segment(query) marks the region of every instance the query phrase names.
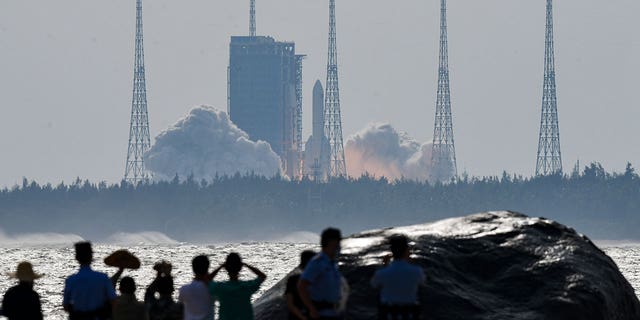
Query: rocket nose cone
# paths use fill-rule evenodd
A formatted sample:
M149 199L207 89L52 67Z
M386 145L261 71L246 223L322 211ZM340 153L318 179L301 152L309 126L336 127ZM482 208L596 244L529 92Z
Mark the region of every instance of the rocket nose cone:
M323 90L322 84L320 80L317 80L315 83L314 87L314 91L317 91L322 92Z

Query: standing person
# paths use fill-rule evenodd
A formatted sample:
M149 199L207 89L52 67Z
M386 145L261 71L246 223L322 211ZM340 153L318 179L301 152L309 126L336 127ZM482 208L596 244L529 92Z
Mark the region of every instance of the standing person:
M138 301L135 295L136 287L134 279L130 277L125 277L120 280L120 285L119 289L121 294L116 300L113 310L113 320L148 320L148 315L144 303Z
M146 302L149 312L149 320L182 320L184 311L182 304L174 302L172 295L174 291L173 284L173 277L169 275L165 275L154 280L155 290L159 295L158 299L153 295L147 298Z
M308 317L308 312L298 292L298 284L301 274L300 273L292 275L288 278L286 287L285 296L289 313L289 320L306 320ZM298 267L299 271L303 272L311 259L317 254L313 251L307 250L301 253L300 259L300 263Z
M410 260L411 251L410 251L408 238L404 236L392 236L389 241L393 258L393 262L384 268L376 272L371 281L371 285L375 288L380 290L380 302L379 319L386 319L390 316L397 317L404 319L418 319L419 315L418 292L419 286L424 285L425 277L423 270L418 266L412 264ZM388 260L385 260L385 264L388 264Z
M333 228L328 228L323 231L321 237L321 252L310 261L301 276L298 286L298 290L301 298L309 313L310 319L321 319L325 320L340 319L339 305L342 297L342 277L338 267L337 261L340 249L340 243L342 238L340 230Z
M70 320L101 320L110 318L113 305L116 298L116 294L110 279L106 274L91 270L91 264L93 260L93 252L90 242L80 242L75 244L75 255L76 259L80 265L79 271L66 279L63 298L63 304L64 310L68 312L70 316Z
M219 316L220 320L253 320L254 316L251 301L252 295L257 292L260 286L265 280L267 276L258 269L243 262L239 254L235 253L230 253L227 257L225 263L220 266L211 273L210 278L212 280L210 284L210 292L213 297L219 301ZM239 273L244 266L257 276L254 280L244 281L239 280ZM229 277L229 281L223 282L212 281L223 268L227 271Z
M32 264L28 262L22 262L18 264L17 271L9 274L10 277L18 280L19 284L7 290L3 298L0 314L6 317L10 320L42 320L43 318L41 307L40 296L33 288L34 280L41 278L42 276L34 272Z
M214 302L209 292L209 275L208 273L210 262L207 256L201 255L196 257L192 261L192 268L195 275L194 279L191 283L180 288L179 293L179 301L184 305L184 320L214 320Z
M145 302L148 306L156 298L156 294L159 294L158 284L163 279L168 277L171 281L171 289L173 293L173 278L171 274L172 270L172 264L164 260L155 263L153 268L156 272L156 277L152 282L147 288L145 292L144 299Z

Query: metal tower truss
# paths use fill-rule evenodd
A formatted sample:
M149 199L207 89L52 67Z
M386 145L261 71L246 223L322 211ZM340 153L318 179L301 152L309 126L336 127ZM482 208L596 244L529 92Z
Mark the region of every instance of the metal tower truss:
M306 57L306 55L296 55L296 108L295 121L296 119L295 128L295 138L296 150L298 157L298 165L299 171L298 176L301 177L304 175L304 167L303 162L304 162L302 150L303 150L303 131L302 133L303 115L303 61Z
M249 36L254 37L256 36L256 19L255 4L255 0L250 0L250 17L249 32Z
M326 84L325 105L325 134L329 142L330 152L330 161L329 176L336 177L347 176L343 142L341 112L339 88L338 75L338 63L336 33L335 0L329 0L329 28L328 51L327 76Z
M446 0L441 0L440 40L438 82L434 129L431 164L430 180L434 182L439 181L447 181L453 178L457 175L457 169L453 129L453 125L451 107L450 86L448 60L448 40L447 33Z
M143 35L142 10L142 0L137 0L136 13L135 59L134 66L133 94L132 103L130 129L126 167L124 180L130 183L136 184L151 178L145 169L144 160L144 154L150 147L150 140L147 101L145 73L144 58Z
M562 173L562 165L560 143L559 125L557 107L557 96L554 49L553 18L553 9L552 0L547 0L546 9L545 59L544 64L544 76L542 106L538 150L537 154L536 175L548 175Z

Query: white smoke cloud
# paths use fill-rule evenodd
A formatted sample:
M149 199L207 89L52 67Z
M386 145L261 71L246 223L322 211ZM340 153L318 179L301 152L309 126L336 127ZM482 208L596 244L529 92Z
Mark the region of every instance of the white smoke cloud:
M194 108L183 118L159 134L156 138L155 143L146 154L145 159L147 168L153 172L156 178L163 179L171 179L177 174L183 178L193 174L194 178L210 180L216 176L250 173L271 177L280 172L280 159L267 142L261 141L255 142L250 140L247 134L231 122L227 114L212 107L203 105Z
M179 244L179 242L162 233L153 231L143 231L145 232L132 233L122 232L114 234L108 237L105 242L109 244L122 245L126 246L129 245L175 245Z
M345 156L349 175L355 177L368 173L377 177L385 177L391 179L398 179L403 178L415 180L427 180L429 176L432 142L422 144L410 137L405 133L396 131L389 123L372 123L349 138L346 143L345 150Z
M30 233L14 235L8 235L0 228L0 247L20 247L43 246L50 246L69 245L67 244L83 241L81 236L73 234L47 233Z

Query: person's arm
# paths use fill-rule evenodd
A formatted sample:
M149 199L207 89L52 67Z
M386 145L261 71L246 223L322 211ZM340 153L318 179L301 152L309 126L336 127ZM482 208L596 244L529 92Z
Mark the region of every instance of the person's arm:
M158 273L156 277L148 287L145 291L144 298L144 302L147 304L151 303L155 298L155 294L157 291L157 284L159 277L160 279L160 274Z
M294 301L294 297L292 293L286 293L286 298L288 309L297 319L302 320L307 320L306 316L304 315L300 309L296 306Z
M224 267L224 264L223 264L218 267L210 274L209 275L208 279L210 280L208 281L212 281Z
M112 279L107 278L105 283L106 297L113 309L114 306L115 308L117 295L115 291L115 287L112 284Z
M263 282L267 277L264 273L255 267L252 266L248 264L244 263L243 265L250 270Z
M118 287L117 286L117 284L124 271L124 268L121 267L110 279L113 287L114 288Z
M65 285L63 295L63 309L68 313L69 313L73 310L72 309L70 302L71 298L71 294L68 281L69 280L65 281Z
M7 295L5 294L2 301L2 305L0 307L0 316L4 316L8 318L10 315L10 309L9 311L10 306L9 299L7 299Z
M311 319L319 319L319 314L318 310L314 306L310 296L309 290L308 290L311 283L307 280L301 278L298 284L298 290L300 297L302 301L309 311L309 316L310 314Z

